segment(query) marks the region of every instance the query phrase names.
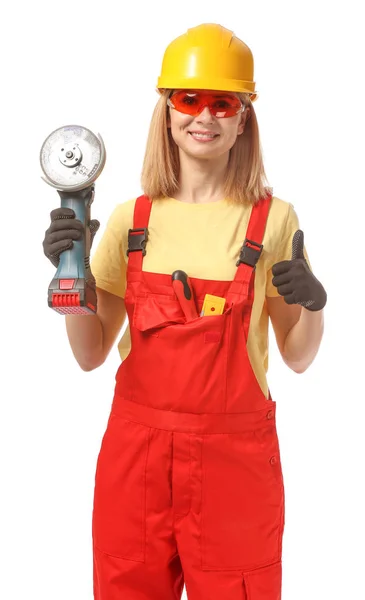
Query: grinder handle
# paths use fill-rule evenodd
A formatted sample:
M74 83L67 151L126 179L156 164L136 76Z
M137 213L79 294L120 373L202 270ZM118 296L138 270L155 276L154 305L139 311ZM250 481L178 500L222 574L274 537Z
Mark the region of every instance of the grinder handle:
M90 256L91 238L90 230L88 226L90 221L90 205L89 201L68 193L62 192L61 203L61 208L69 208L73 210L75 214L75 218L81 221L84 226L84 234L82 240L73 240L73 248L63 251L60 255L60 262L55 277L61 279L76 278L85 278L85 260Z
M90 265L91 234L89 225L90 221L90 207L94 197L94 185L78 192L70 192L58 191L61 198L61 207L73 209L76 218L84 224L84 234L82 240L74 240L72 248L65 250L61 253L58 268L48 289L48 305L61 314L88 314L96 312L97 299L94 279L91 272Z

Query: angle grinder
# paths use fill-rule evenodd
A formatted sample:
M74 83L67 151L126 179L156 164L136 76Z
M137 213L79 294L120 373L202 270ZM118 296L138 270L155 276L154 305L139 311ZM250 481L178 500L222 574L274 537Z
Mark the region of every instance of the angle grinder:
M75 213L75 218L80 220L84 225L84 234L83 239L79 241L75 240L72 248L64 251L60 255L58 268L48 288L48 306L60 314L94 314L96 310L96 293L90 269L90 258L91 236L89 227L90 217L90 208L94 198L94 183L101 173L104 167L106 159L105 146L100 134L96 135L87 128L75 125L68 125L55 130L45 139L40 152L40 162L43 173L42 179L58 191L61 198L61 208L71 208Z

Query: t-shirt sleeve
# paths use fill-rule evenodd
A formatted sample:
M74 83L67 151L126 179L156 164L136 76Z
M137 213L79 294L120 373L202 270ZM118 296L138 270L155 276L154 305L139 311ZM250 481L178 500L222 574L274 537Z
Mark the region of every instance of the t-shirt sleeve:
M91 259L91 269L96 281L96 286L120 297L124 298L126 286L126 262L123 245L123 215L123 205L118 205L112 213L108 221L104 232L99 242Z
M273 274L272 273L272 266L277 263L286 260L290 260L292 257L292 240L295 233L300 227L298 217L294 209L293 205L289 203L288 206L288 211L285 219L284 220L283 227L280 233L280 237L278 239L277 249L272 258L270 268L267 273L266 296L273 297L279 297L280 295L276 287L272 283ZM308 263L309 269L311 267L306 249L304 246L304 255Z

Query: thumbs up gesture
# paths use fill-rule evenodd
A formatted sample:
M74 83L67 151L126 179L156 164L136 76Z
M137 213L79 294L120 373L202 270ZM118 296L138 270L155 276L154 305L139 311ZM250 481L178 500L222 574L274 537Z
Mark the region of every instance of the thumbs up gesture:
M304 236L303 231L297 230L293 236L292 245L292 256L291 260L282 261L275 264L272 268L273 277L272 282L287 304L299 304L312 311L316 311L320 310L325 306L327 299L327 294L319 280L312 273L308 265L304 255Z

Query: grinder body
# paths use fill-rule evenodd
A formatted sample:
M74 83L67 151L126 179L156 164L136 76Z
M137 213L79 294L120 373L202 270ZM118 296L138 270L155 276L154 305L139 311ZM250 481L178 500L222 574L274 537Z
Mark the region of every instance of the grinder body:
M89 130L83 127L70 125L58 129L51 133L45 141L41 149L40 161L46 183L57 189L61 200L61 207L73 209L76 218L84 224L84 235L82 240L74 240L71 248L60 253L58 268L48 288L48 306L60 314L92 314L96 313L97 303L95 281L91 273L90 264L91 232L89 227L91 212L91 205L94 199L95 188L94 183L104 167L106 157L104 144L100 135L96 136Z

